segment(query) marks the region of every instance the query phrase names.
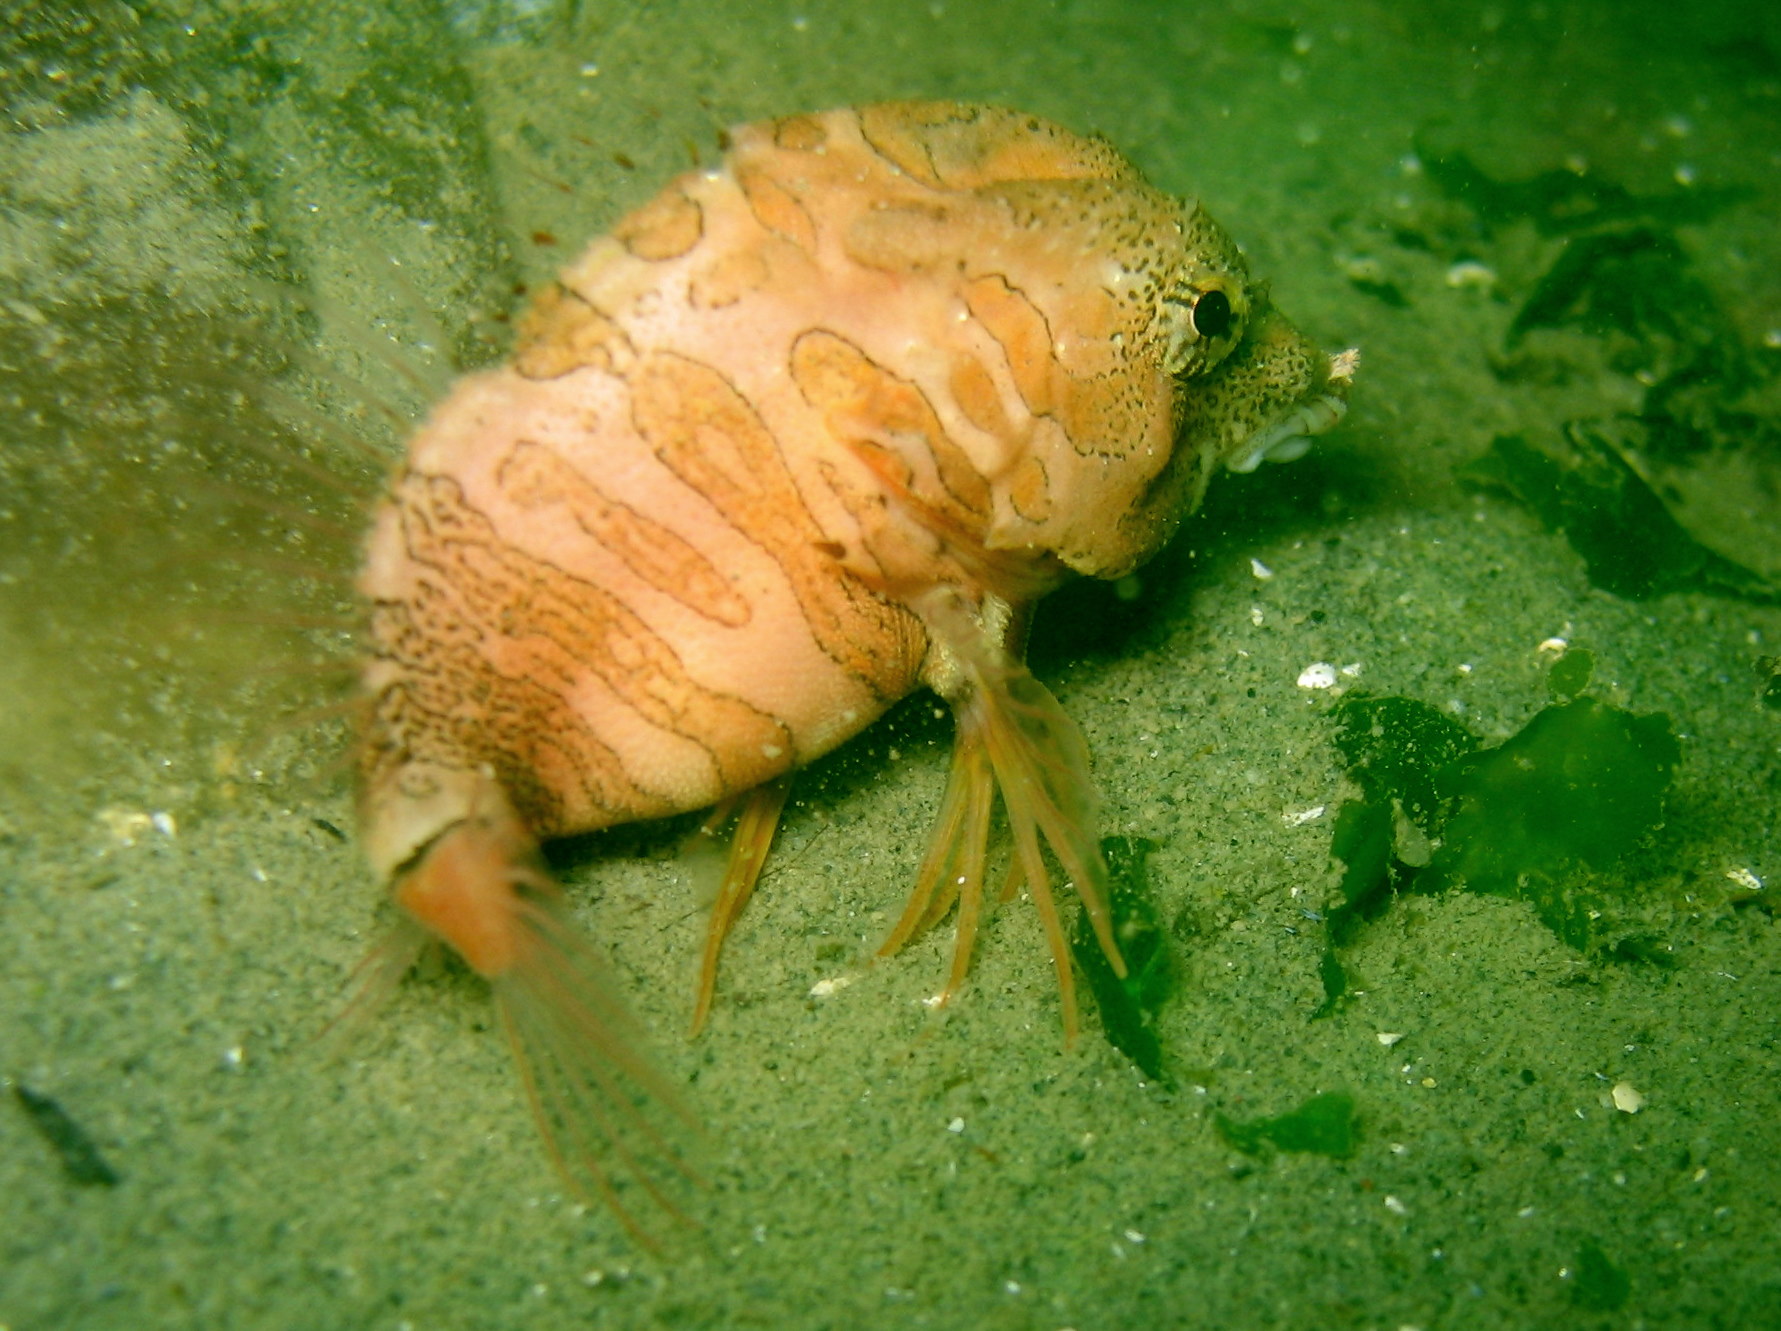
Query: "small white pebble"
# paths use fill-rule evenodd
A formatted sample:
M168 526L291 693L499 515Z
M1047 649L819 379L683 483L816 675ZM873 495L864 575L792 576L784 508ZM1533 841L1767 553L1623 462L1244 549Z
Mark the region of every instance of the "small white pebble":
M948 1132L955 1134L962 1134L965 1127L965 1120L961 1117L955 1117L950 1120L946 1126Z
M1568 641L1562 637L1554 636L1547 638L1538 644L1536 651L1540 653L1554 653L1563 654L1568 648Z
M850 975L842 975L820 980L809 989L808 997L825 998L830 996L853 983L855 977Z
M1449 267L1445 275L1445 281L1450 288L1488 290L1494 287L1498 279L1495 270L1480 262L1467 260L1456 263Z
M1332 688L1337 681L1336 667L1330 663L1319 661L1310 664L1301 671L1297 679L1298 686L1305 689L1318 690Z
M1764 883L1761 877L1747 867L1737 867L1726 871L1725 877L1750 891L1761 891L1764 887Z
M1253 576L1259 580L1271 579L1274 575L1273 570L1258 559L1252 557L1250 563Z
M1645 1104L1645 1097L1627 1081L1620 1081L1613 1086L1610 1093L1614 1105L1621 1112L1632 1114L1639 1112Z
M1383 1200L1384 1206L1394 1214L1403 1217L1409 1215L1409 1209L1403 1201L1394 1195L1386 1195Z
M1299 811L1286 811L1282 816L1284 824L1288 827L1295 827L1304 825L1321 817L1326 811L1326 805L1320 805Z
M1375 1037L1382 1046L1389 1048L1402 1040L1405 1036L1405 1032L1378 1032Z

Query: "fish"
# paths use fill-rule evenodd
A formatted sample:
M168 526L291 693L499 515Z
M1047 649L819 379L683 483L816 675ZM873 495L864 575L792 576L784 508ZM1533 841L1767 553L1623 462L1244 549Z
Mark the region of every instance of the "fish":
M693 1175L670 1123L693 1119L655 1064L539 852L550 839L715 807L735 825L693 996L694 1033L710 1014L724 937L754 889L784 807L790 777L925 687L949 704L957 724L950 771L933 834L883 955L956 910L956 943L940 1003L963 988L988 895L991 817L999 799L1014 848L999 896L1024 892L1037 909L1057 975L1066 1044L1079 1027L1061 892L1072 887L1114 972L1125 970L1107 915L1108 880L1084 735L1023 660L1033 607L1068 578L1122 579L1164 546L1218 470L1296 456L1342 417L1358 353L1323 354L1277 310L1234 243L1198 203L1155 190L1110 143L1010 109L951 102L893 102L782 117L733 129L720 166L682 175L596 240L530 301L504 363L460 377L412 435L375 513L358 582L370 619L359 752L359 832L372 873L391 890L400 922L369 960L361 995L385 994L430 944L444 944L490 984L549 1155L580 1194L598 1194L635 1233L644 1203L684 1220L669 1179Z

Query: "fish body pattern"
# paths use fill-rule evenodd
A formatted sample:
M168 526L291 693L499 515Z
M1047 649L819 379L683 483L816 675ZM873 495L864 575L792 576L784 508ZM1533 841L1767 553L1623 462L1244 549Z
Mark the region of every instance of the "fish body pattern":
M625 1141L626 1108L658 1094L536 854L539 840L735 801L740 822L702 973L699 1020L708 1006L719 944L759 873L790 771L832 750L924 684L950 702L960 723L950 782L933 842L890 948L957 905L960 939L947 994L963 981L981 901L990 813L999 793L1015 846L1006 892L1023 882L1045 918L1072 1031L1072 985L1044 845L1075 885L1115 965L1084 745L1073 723L1022 663L1029 608L1067 576L1121 577L1155 553L1200 499L1213 470L1293 453L1340 417L1355 358L1318 353L1249 281L1239 249L1197 204L1155 191L1110 145L1017 112L953 103L893 103L777 119L736 129L721 167L685 175L592 244L523 316L509 362L462 378L413 438L374 523L360 585L372 608L360 815L367 855L411 921L409 939L442 938L496 986L552 1152L614 1198L599 1160Z

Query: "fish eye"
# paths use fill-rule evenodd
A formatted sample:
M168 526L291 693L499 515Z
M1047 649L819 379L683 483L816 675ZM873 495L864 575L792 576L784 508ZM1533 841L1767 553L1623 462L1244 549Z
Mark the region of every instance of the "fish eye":
M1175 378L1198 376L1219 364L1230 351L1241 331L1247 306L1240 291L1235 295L1214 277L1197 289L1190 284L1178 293L1164 296L1161 320L1164 343L1164 369Z
M1233 310L1228 296L1221 290L1213 289L1200 294L1190 308L1190 320L1195 331L1203 340L1216 340L1230 330L1233 322Z

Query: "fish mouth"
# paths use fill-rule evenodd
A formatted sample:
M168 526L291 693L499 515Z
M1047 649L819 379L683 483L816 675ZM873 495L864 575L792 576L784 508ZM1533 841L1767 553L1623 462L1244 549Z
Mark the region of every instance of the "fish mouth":
M1358 348L1350 348L1331 356L1323 391L1293 404L1252 432L1227 459L1226 466L1232 472L1251 473L1263 462L1285 462L1299 459L1310 449L1313 438L1331 429L1342 420L1347 410L1346 395L1358 366L1360 354Z

